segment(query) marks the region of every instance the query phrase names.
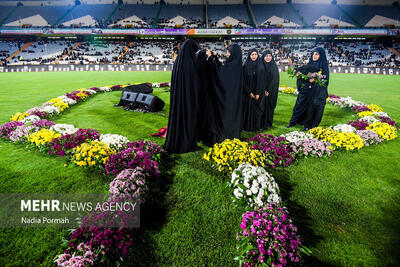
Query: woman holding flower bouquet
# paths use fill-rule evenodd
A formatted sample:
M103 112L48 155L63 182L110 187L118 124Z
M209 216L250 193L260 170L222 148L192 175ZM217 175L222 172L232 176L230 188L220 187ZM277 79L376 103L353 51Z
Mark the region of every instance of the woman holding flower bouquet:
M328 97L327 88L329 80L329 68L325 52L323 48L316 48L313 52L307 65L295 69L288 74L297 78L297 88L299 93L293 111L291 119L287 128L291 127L297 124L304 125L304 131L314 127L318 126L321 121L327 97Z
M313 83L314 88L312 92L312 101L307 113L304 126L304 131L318 126L322 120L325 104L326 106L326 100L328 97L328 92L327 88L329 83L329 67L324 48L318 47L313 52L308 64L310 64L319 68L319 72L309 81ZM322 82L316 82L317 80Z

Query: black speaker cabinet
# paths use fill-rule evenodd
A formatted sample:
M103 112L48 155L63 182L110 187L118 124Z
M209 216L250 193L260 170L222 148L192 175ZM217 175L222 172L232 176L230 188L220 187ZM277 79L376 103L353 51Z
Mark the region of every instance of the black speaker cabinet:
M137 109L138 108L146 111L153 112L157 112L162 110L165 104L163 100L156 96L145 94L140 93L137 97L136 102Z

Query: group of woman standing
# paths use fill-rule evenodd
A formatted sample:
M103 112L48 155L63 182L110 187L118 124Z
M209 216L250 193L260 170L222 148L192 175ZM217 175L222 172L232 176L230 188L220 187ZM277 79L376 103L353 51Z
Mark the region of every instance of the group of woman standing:
M251 49L244 65L242 61L242 52L239 45L235 44L227 46L227 61L222 65L215 53L208 50L201 50L199 44L192 39L188 39L181 46L173 67L171 81L170 110L166 140L164 147L169 153L184 153L194 151L199 141L209 145L228 139L240 138L242 131L256 131L272 127L274 112L277 102L279 83L279 72L271 51L266 51L260 56L257 50ZM313 103L316 109L320 109L320 104L316 99Z

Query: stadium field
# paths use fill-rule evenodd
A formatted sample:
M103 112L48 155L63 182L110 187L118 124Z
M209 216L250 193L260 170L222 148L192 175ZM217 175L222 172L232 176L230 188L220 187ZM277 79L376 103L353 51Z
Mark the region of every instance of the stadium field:
M288 168L270 170L280 186L282 195L306 246L312 250L312 256L305 258L305 266L396 266L400 261L400 153L400 138L392 141L364 148L357 152L336 152L330 157L325 159L311 158L298 160ZM162 179L162 186L155 203L150 203L144 212L142 222L129 255L124 261L126 266L205 266L235 266L236 233L239 229L242 211L232 206L230 189L226 187L227 178L221 176L201 159L207 147L201 145L196 152L175 156ZM107 192L110 179L98 173L85 170L67 162L64 158L47 156L37 151L28 151L25 146L0 140L0 193L21 192ZM170 80L170 72L41 72L35 73L1 73L0 78L0 123L7 122L15 112L22 112L48 100L76 89L97 86L144 82L164 82ZM150 135L168 124L169 94L166 89L155 89L155 93L167 103L160 113L148 114L127 111L114 107L121 95L119 91L97 95L73 107L54 120L58 123L69 123L82 128L96 128L102 133L122 134L131 140L148 139ZM67 236L67 229L47 228L12 229L3 227L0 231L0 266L48 266L52 264L55 256L62 253L61 239ZM329 92L341 96L379 105L396 121L400 122L400 77L356 74L331 74ZM290 131L286 129L296 97L280 93L273 127L266 132L277 135ZM344 123L353 118L352 113L328 104L321 125L326 126ZM282 73L281 84L294 87L295 80ZM154 143L163 144L164 139L150 138ZM258 133L243 133L243 138L250 138Z

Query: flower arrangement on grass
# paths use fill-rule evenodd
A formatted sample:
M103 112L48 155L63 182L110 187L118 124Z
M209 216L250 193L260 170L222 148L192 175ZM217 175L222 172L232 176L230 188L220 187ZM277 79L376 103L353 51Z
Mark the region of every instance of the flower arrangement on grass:
M300 140L308 139L313 137L313 135L311 134L299 131L294 131L284 134L282 134L281 137L283 137L289 142L294 143Z
M102 92L111 92L111 90L112 92L111 87L105 86L104 87L100 87L99 90Z
M97 130L87 129L80 129L73 134L66 134L53 140L49 145L49 154L54 155L65 156L72 153L72 149L78 146L87 141L93 140L97 140L100 135Z
M111 155L116 153L115 149L111 148L106 144L97 140L94 141L86 142L77 147L73 148L72 162L79 166L95 166L101 167L105 165Z
M378 144L383 141L378 135L376 132L369 130L358 130L357 129L356 134L360 136L363 141L365 146L373 145L374 144Z
M40 129L42 130L33 133L27 136L28 143L32 143L42 151L47 152L48 148L48 143L49 143L56 138L61 136L61 134L51 130L47 129Z
M277 137L272 135L264 134L260 134L248 140L248 141L252 149L256 149L264 152L266 159L266 166L270 168L275 168L279 166L290 166L294 162L295 158L295 154L292 150L288 141L283 137Z
M60 266L68 266L72 259L80 264L90 262L90 265L101 266L111 266L121 261L123 257L127 255L128 251L132 244L132 235L131 231L128 227L135 219L131 213L118 211L115 212L110 210L104 211L97 209L90 214L84 217L80 226L73 231L68 242L68 247L63 254L59 255L55 261ZM109 206L112 202L116 204L125 204L127 198L123 197L114 197L111 199L107 200ZM86 266L84 265L72 265L75 266Z
M114 134L102 134L99 139L102 142L106 143L109 147L117 149L120 149L124 147L124 145L128 143L130 141L125 137L120 135Z
M61 101L69 105L69 106L77 104L77 101L74 100L70 98L65 95L57 97L62 100Z
M28 116L22 119L21 122L25 124L34 124L32 123L36 122L40 120L40 117L35 115L31 115L29 116Z
M148 187L145 180L147 174L141 167L137 167L134 169L125 169L118 174L110 184L109 190L111 194L117 195L124 194L128 194L132 196L140 202L138 203L144 203L145 199L145 195L148 191Z
M70 124L56 124L52 126L51 125L50 130L63 134L61 135L70 134L74 134L74 133L79 130L72 125Z
M235 259L239 261L239 266L285 266L291 263L293 264L301 262L301 253L309 255L310 251L302 245L300 238L297 234L297 229L285 208L272 204L264 208L261 208L255 211L251 211L245 212L242 216L241 231L238 235L239 243L237 247L240 254Z
M373 112L373 116L378 117L376 118L381 117L385 117L390 118L390 117L387 113L383 112Z
M60 113L61 112L69 108L69 105L66 103L62 101L61 101L54 103L52 106L56 107L60 109Z
M24 125L22 122L18 121L9 121L11 122L7 122L1 125L0 126L0 136L5 139L9 139L11 132L13 132L18 126L22 126Z
M355 128L357 130L365 130L368 125L369 127L369 123L367 121L360 119L354 121L353 120L346 123L348 124ZM364 118L366 118L365 116Z
M357 116L360 118L362 118L368 116L373 116L373 112L371 111L363 111L358 113L357 112Z
M40 128L48 128L48 129L52 126L56 124L52 121L44 119L38 121L33 123L33 124L31 125L36 126Z
M296 153L296 157L319 157L330 156L334 149L332 145L328 142L324 142L324 141L313 138L308 138L306 139L302 139L292 143L291 148L294 153Z
M331 143L335 148L349 150L353 150L357 149L357 150L361 149L364 145L364 143L360 136L354 133L344 132L340 132L330 136L327 141Z
M40 111L45 112L50 116L52 116L56 115L60 113L60 109L58 107L50 106L45 106L43 107L42 107Z
M133 148L128 148L121 151L110 156L105 166L106 173L116 175L125 169L135 169L136 167L140 167L150 176L159 176L158 167L158 163L152 159L152 155L148 152L142 151L138 151Z
M257 208L262 207L267 204L280 203L281 201L279 194L279 188L273 177L262 167L256 167L246 163L241 165L232 172L230 185L233 189L233 198L235 203L242 204L247 207L252 208Z
M397 138L397 129L393 126L392 126L387 123L377 122L369 125L366 129L369 130L376 132L381 139L388 140L388 141Z
M315 127L311 129L307 132L313 135L313 137L319 140L328 141L328 140L331 135L335 135L337 133L331 128Z
M26 141L28 135L29 135L38 131L39 131L39 128L32 125L23 125L25 126L20 126L16 127L14 131L11 132L9 137L10 141L15 142L22 142Z
M246 142L243 142L236 138L232 140L226 139L221 143L217 143L207 152L203 155L203 159L211 162L213 167L215 167L218 171L222 172L229 173L229 174L241 164L244 163L249 163L255 166L265 166L265 156L263 152L259 150L255 149L251 149L250 145Z
M380 116L379 118L382 123L386 123L390 125L396 127L394 128L398 128L398 127L397 123L390 118L391 117Z
M379 122L379 119L375 118L377 117L371 116L364 116L366 117L362 117L357 120L362 121L363 121L369 124Z
M48 118L49 116L49 114L43 111L37 110L39 111L34 111L36 112L31 113L31 115L35 115L42 119Z
M352 133L356 132L356 128L348 124L339 124L335 126L334 125L333 130L340 132L343 132Z
M356 112L357 113L365 111L372 111L366 106L356 106L352 107L352 112Z
M14 114L10 119L10 121L20 121L31 114L27 113L28 112L18 112Z
M167 152L161 147L155 143L152 142L148 140L138 140L140 141L128 142L125 146L125 148L132 148L136 151L142 151L150 153L152 155L152 159L158 162L160 161L161 157L167 154Z
M279 86L279 91L286 94L294 94L299 93L296 91L298 90L292 87L281 86L280 88Z
M382 108L379 106L375 104L369 104L368 106L367 104L367 108L373 112L383 112L383 108Z

